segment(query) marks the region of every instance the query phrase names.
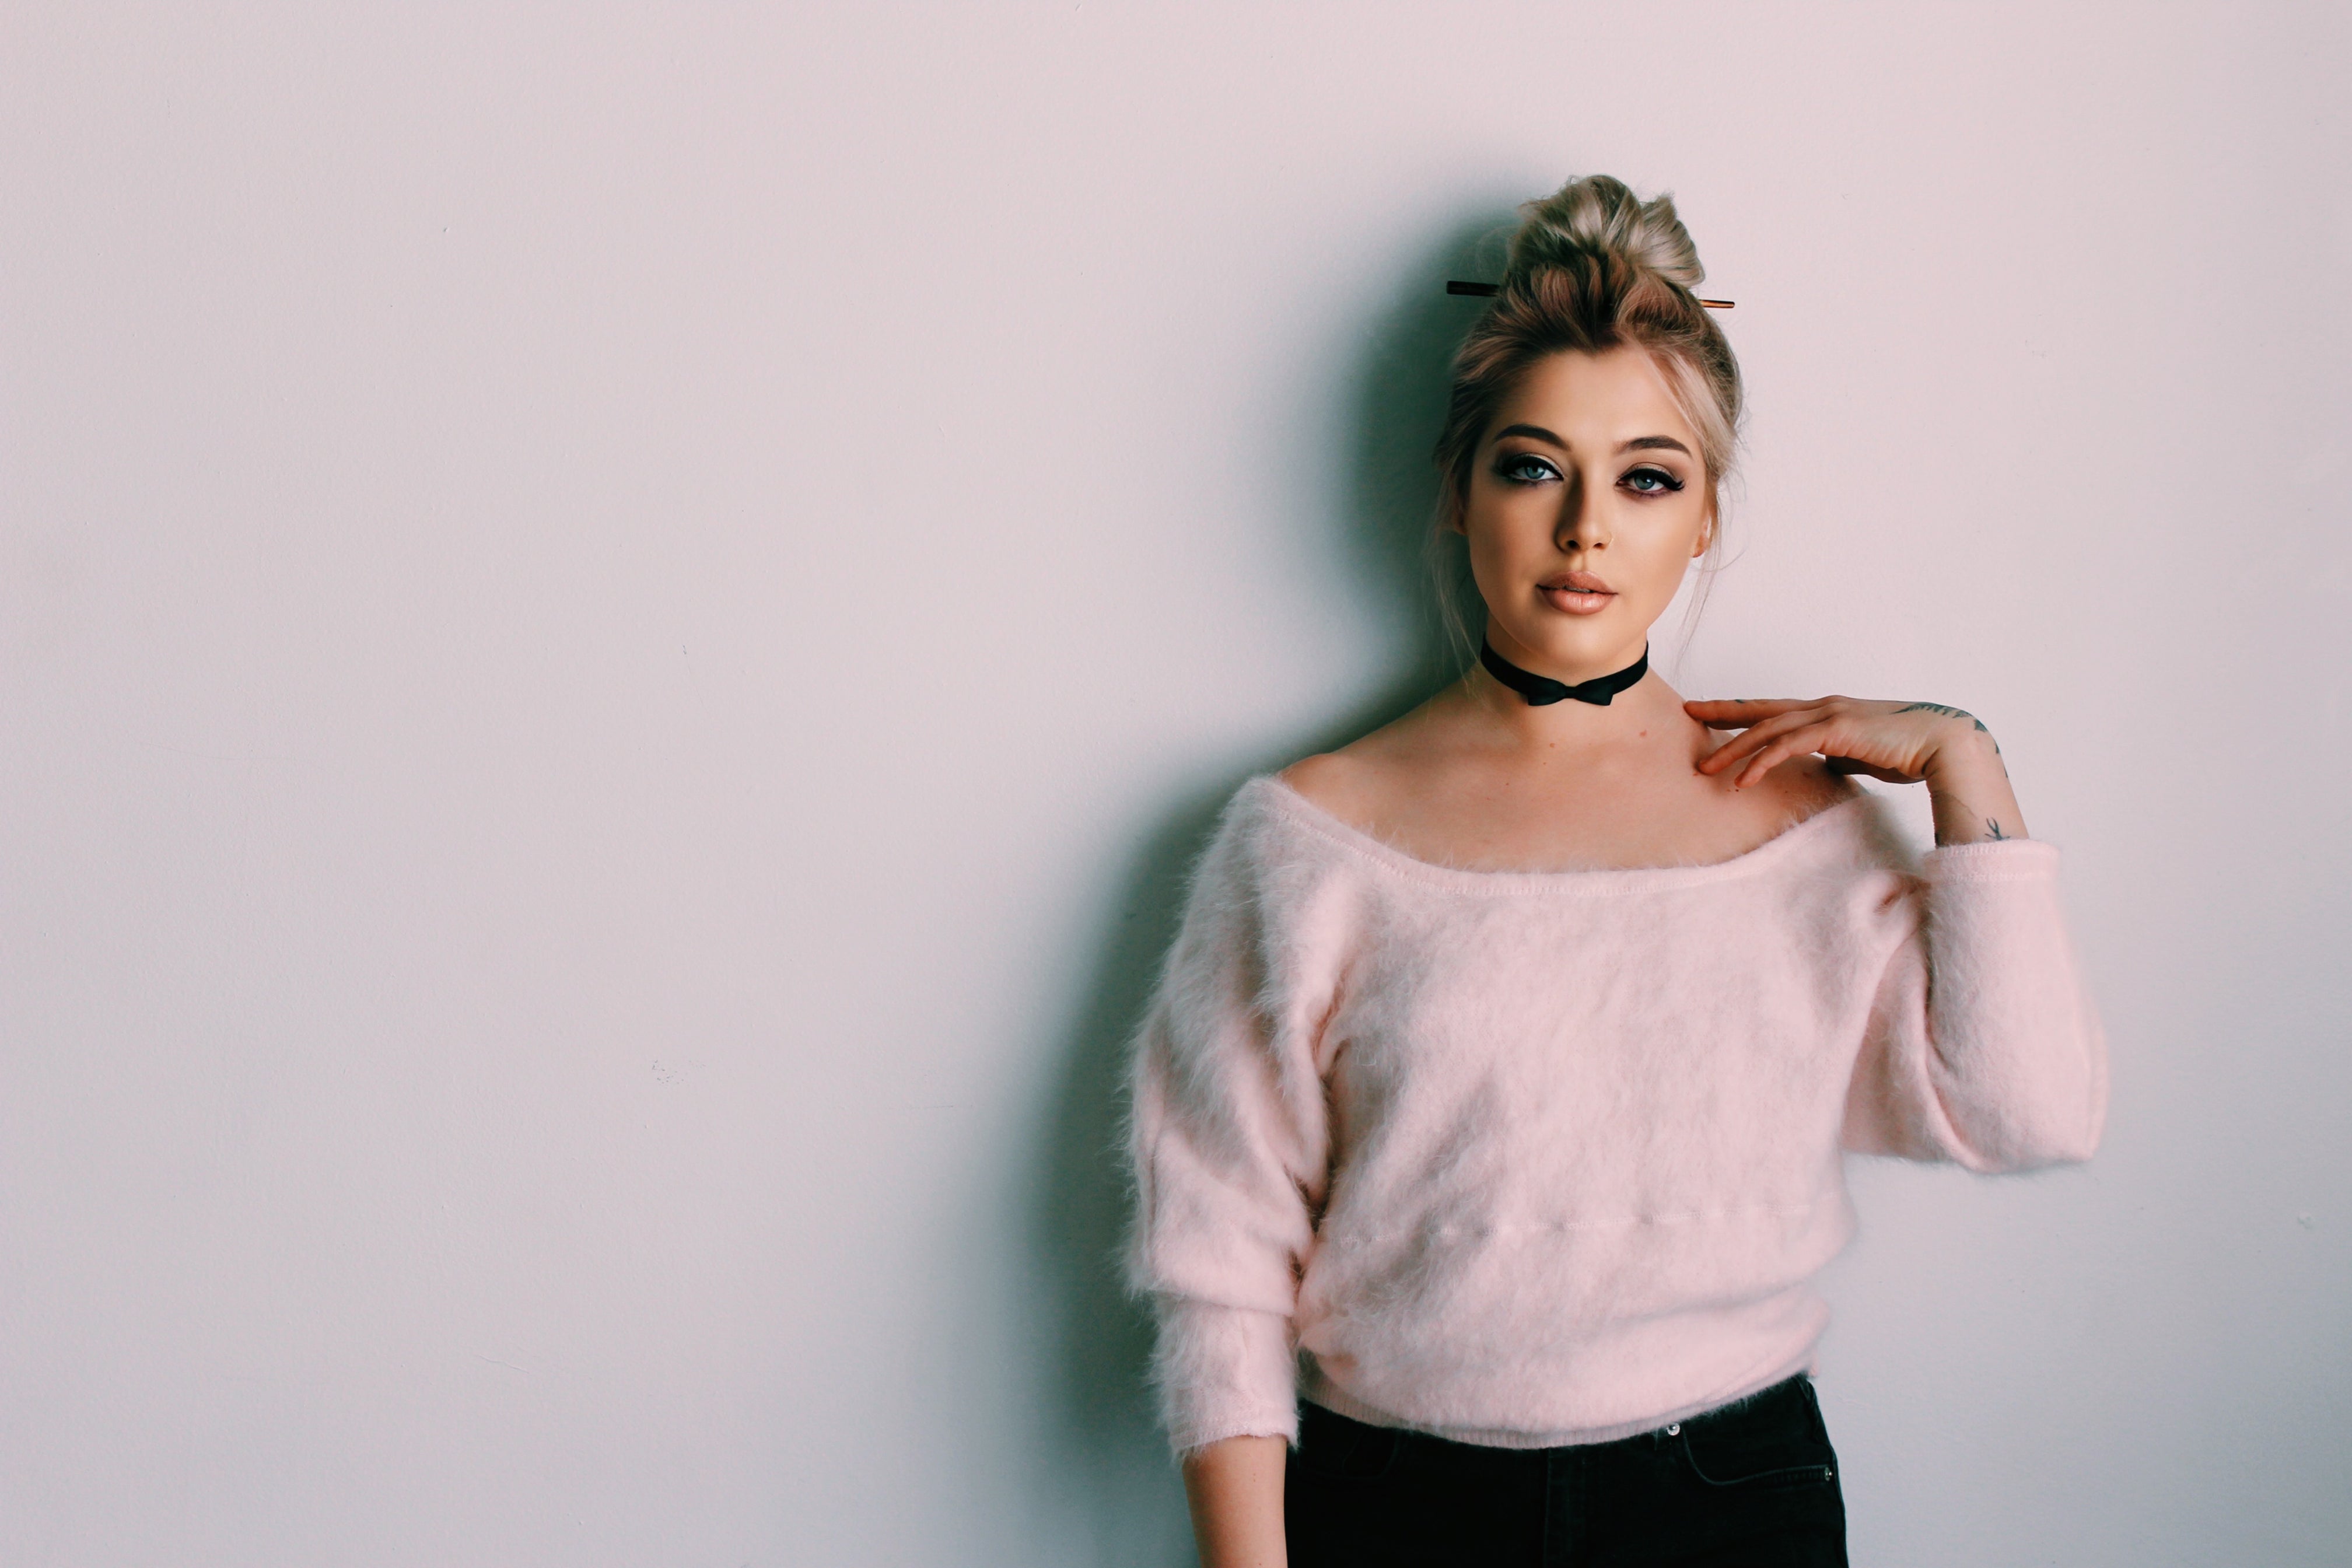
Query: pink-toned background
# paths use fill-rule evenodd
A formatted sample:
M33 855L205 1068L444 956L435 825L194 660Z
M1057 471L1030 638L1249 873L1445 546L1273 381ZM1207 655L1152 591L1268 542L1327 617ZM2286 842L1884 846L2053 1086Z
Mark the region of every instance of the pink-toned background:
M0 1560L11 1564L1171 1564L1189 1560L1178 1493L1134 1383L1139 1331L1108 1284L1114 1062L1208 812L1239 779L1384 717L1427 684L1412 543L1444 344L1470 307L1442 296L1516 201L1595 169L1679 195L1753 385L1751 458L1730 570L1679 673L1694 694L1864 692L1968 705L2001 735L2036 833L2057 840L2117 1062L2108 1148L2089 1171L2009 1183L1872 1167L1822 1379L1864 1563L2336 1564L2352 1536L2352 1075L2345 793L2352 604L2352 39L2342 6L986 5L982 6L13 5L0 21Z

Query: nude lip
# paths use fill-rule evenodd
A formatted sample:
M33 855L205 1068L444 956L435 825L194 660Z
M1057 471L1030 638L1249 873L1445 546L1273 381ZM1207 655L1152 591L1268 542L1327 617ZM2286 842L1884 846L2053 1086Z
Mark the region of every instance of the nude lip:
M1555 608L1574 615L1591 615L1605 608L1615 595L1603 581L1590 572L1573 571L1549 576L1538 584L1539 594Z

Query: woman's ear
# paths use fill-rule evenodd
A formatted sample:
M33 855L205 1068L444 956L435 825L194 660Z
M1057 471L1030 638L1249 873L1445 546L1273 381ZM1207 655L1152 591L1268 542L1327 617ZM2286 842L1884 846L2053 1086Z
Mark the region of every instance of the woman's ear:
M1712 542L1717 524L1716 500L1711 492L1702 518L1702 524L1692 552L1693 560L1703 558Z

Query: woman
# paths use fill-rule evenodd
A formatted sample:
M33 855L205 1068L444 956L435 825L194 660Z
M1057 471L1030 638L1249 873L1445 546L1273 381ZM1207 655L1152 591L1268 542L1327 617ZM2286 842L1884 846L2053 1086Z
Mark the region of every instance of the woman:
M2056 850L2030 839L1996 745L1981 722L1941 704L1885 700L1684 701L1646 664L1649 629L1716 538L1741 399L1736 362L1695 288L1704 273L1671 205L1593 176L1528 208L1496 301L1466 338L1440 445L1444 528L1463 538L1486 616L1485 647L1464 679L1392 725L1240 790L1196 872L1190 909L1136 1051L1131 1133L1139 1200L1129 1268L1160 1321L1155 1373L1208 1568L1328 1564L1843 1563L1838 1468L1807 1373L1826 1312L1807 1283L1852 1234L1841 1156L1850 1149L2009 1171L2089 1157L2105 1118L2105 1046L2077 979L2055 889ZM1913 863L1853 772L1928 787L1938 847Z

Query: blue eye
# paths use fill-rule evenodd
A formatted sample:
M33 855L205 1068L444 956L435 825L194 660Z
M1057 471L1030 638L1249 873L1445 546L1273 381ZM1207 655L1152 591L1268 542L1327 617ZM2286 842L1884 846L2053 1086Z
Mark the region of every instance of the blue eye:
M1558 469L1548 460L1532 453L1508 454L1497 460L1493 470L1496 476L1508 482L1524 485L1537 484L1559 478Z
M1682 481L1663 469L1646 467L1632 470L1619 482L1640 494L1661 494L1680 491L1685 488Z

